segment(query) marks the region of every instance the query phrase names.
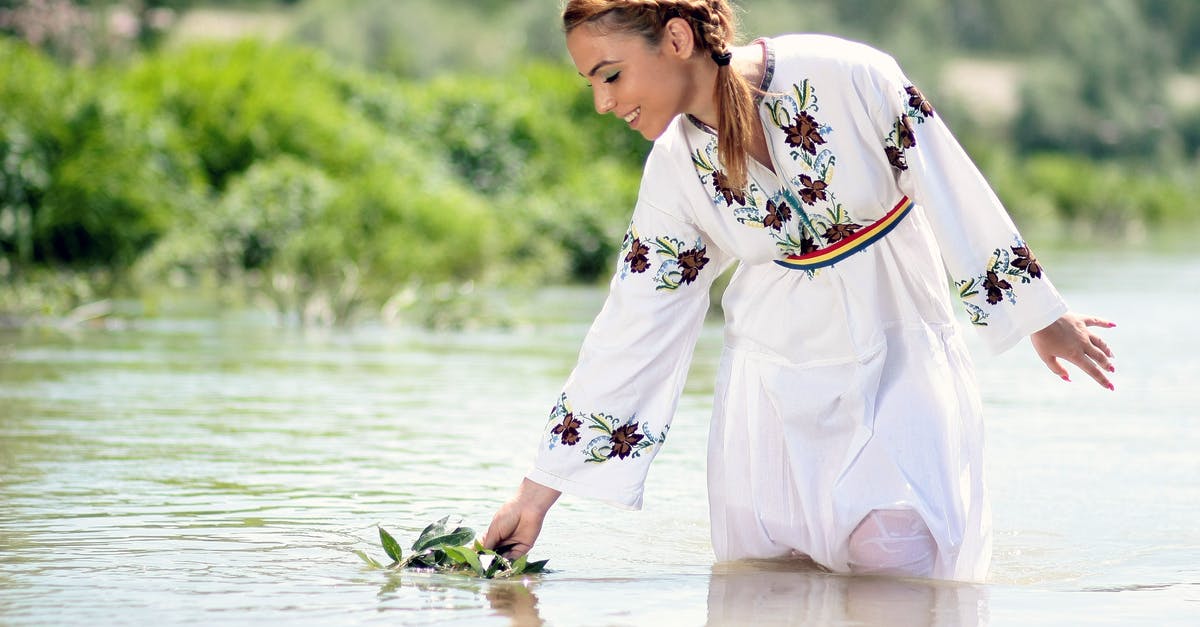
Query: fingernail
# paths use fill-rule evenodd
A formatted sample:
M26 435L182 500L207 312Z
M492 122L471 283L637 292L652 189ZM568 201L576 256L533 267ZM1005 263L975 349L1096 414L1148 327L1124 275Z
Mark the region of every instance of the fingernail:
M1108 326L1108 328L1114 328L1117 326L1116 323L1109 323Z
M1063 374L1065 375L1061 375L1061 377L1064 381L1069 382L1070 382L1070 380L1069 375Z
M1108 383L1104 386L1111 391L1115 391L1115 388L1113 384L1112 383Z
M1110 365L1108 366L1107 366L1106 370L1111 373L1115 373L1115 367L1114 367Z

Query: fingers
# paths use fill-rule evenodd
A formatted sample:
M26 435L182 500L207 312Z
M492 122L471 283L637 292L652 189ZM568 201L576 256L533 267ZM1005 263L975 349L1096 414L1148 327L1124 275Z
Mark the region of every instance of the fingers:
M1115 368L1109 360L1109 355L1106 355L1104 351L1093 345L1084 350L1084 354L1102 370L1111 373L1115 372Z
M526 554L532 549L532 545L517 541L514 542L505 546L498 547L496 551L509 559L516 559Z
M1091 355L1084 357L1065 357L1082 370L1103 387L1110 390L1115 390L1113 385L1101 370L1094 358L1090 359Z
M486 549L494 549L499 541L501 540L498 533L494 531L494 524L488 528L480 544Z
M1102 351L1107 358L1113 358L1113 353L1105 342L1099 337L1093 334L1089 335L1089 339L1092 345Z
M1080 320L1087 326L1092 327L1114 328L1116 324L1110 321L1095 317L1085 317Z
M508 539L514 532L516 524L508 514L507 505L497 512L487 530L481 543L486 549L493 549L499 544Z
M1055 357L1051 355L1039 355L1050 371L1057 375L1065 381L1070 381L1069 375L1067 371Z

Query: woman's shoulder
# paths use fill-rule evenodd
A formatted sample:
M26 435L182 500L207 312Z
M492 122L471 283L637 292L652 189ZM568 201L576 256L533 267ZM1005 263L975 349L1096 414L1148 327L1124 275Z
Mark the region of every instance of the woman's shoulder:
M825 74L832 78L845 77L862 72L888 75L899 70L896 62L891 55L867 44L828 34L805 33L783 35L765 39L774 58L776 76L786 77L795 74L802 74L808 77Z

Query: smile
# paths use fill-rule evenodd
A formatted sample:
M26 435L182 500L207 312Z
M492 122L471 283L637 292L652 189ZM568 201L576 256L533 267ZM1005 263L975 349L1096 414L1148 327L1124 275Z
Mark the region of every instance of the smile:
M631 124L639 116L640 112L640 106L622 117L627 124Z

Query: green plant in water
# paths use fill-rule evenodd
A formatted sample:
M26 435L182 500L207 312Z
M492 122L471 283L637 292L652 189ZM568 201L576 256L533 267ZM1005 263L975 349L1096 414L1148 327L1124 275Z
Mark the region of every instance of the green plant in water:
M512 560L501 555L510 547L499 547L495 550L484 548L475 538L475 533L472 529L463 527L448 528L450 517L448 516L427 526L413 544L409 555L404 557L400 545L389 532L379 526L380 541L385 552L392 562L385 566L362 551L354 551L370 567L384 569L419 569L468 574L484 578L507 578L520 575L542 573L548 560L529 562L525 555Z

